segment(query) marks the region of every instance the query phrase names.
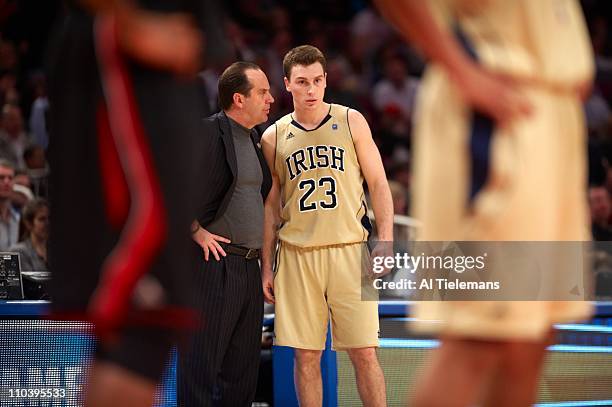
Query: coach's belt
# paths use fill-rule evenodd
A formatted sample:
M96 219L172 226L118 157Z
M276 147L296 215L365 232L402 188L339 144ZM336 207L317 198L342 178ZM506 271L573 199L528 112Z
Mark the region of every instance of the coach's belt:
M248 260L252 259L256 259L260 257L260 250L258 249L249 248L235 245L227 244L221 244L226 253L243 257Z

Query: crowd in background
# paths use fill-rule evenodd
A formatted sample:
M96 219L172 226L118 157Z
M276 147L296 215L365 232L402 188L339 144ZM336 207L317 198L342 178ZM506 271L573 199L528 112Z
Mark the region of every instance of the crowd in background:
M200 74L203 95L211 112L217 110L217 79L225 67L237 60L254 61L267 73L275 100L270 116L271 123L291 110L291 98L283 84L282 57L293 46L308 43L320 48L328 58L326 101L350 106L362 112L367 119L383 158L393 194L396 214L409 214L411 119L425 63L423 59L385 23L370 1L364 0L237 0L224 3L226 17L222 24L229 49L225 58L206 64ZM45 156L54 136L47 133L46 121L49 104L46 96L44 68L46 53L56 20L62 15L64 4L60 1L0 0L0 158L13 164L14 174L9 191L0 190L0 200L10 202L12 210L19 214L22 207L34 198L46 198L49 194L47 179L49 170ZM584 106L588 123L589 189L594 237L598 240L612 240L611 214L612 176L612 43L609 23L611 15L605 0L582 0L582 4L588 23L596 59L597 75L594 88ZM8 222L10 214L1 210L0 224ZM28 227L21 221L22 239L28 234ZM4 251L18 241L10 241L8 247L0 247Z

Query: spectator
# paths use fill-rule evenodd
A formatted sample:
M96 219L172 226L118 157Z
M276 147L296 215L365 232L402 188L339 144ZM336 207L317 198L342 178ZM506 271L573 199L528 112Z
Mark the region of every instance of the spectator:
M23 154L23 158L25 165L25 171L29 177L31 183L30 187L35 196L40 197L47 197L49 169L46 159L45 151L40 145L32 144L27 147Z
M287 30L278 30L272 37L269 45L264 52L266 60L265 67L267 70L271 85L276 89L285 89L285 84L283 80L284 76L282 65L283 56L291 49L293 42L293 36L291 31Z
M250 61L254 61L256 58L256 53L250 47L247 41L246 42L244 31L241 26L232 20L228 20L225 24L225 32L230 42L232 48L235 55L239 60Z
M408 213L408 192L406 188L400 183L396 181L389 181L389 186L391 193L393 202L394 214L406 216Z
M13 164L10 161L0 158L0 251L6 251L12 245L18 242L20 214L11 206L11 197L13 192L14 176L15 172Z
M24 239L20 242L11 246L9 250L19 253L22 271L47 271L47 244L49 228L49 206L46 200L38 198L28 202L24 207L22 216L24 229Z
M24 168L25 166L23 158L23 154L27 145L31 143L31 139L24 129L23 124L23 120L20 107L14 105L6 104L2 110L2 120L0 130L0 158L4 158L13 162L17 168Z
M364 110L357 99L357 95L351 90L346 87L345 80L348 75L348 68L343 60L337 58L329 61L327 67L327 86L325 94L325 102L334 103L343 105L359 111Z
M406 63L401 57L396 55L386 59L384 63L384 77L373 87L374 105L377 111L381 112L390 106L396 105L401 111L403 119L407 122L410 122L419 82L417 78L408 77Z
M46 122L46 115L49 108L49 104L46 92L44 77L40 76L35 79L34 90L36 98L32 104L29 122L30 129L32 133L33 141L44 149L46 149L49 143Z
M2 107L6 103L7 97L7 93L10 93L12 89L16 88L17 79L15 74L11 71L0 71L0 104Z
M399 159L393 160L389 166L388 175L388 179L399 182L402 185L409 191L411 187L411 166L410 159L406 157L400 157Z
M351 35L360 42L363 50L367 54L372 54L378 49L393 35L393 31L389 26L380 16L378 10L369 7L365 7L354 16L350 24Z
M15 47L14 43L9 41L4 41L0 38L0 69L7 70L13 70L17 68L18 64L18 56Z
M377 115L378 119L378 129L376 133L376 141L379 146L384 162L395 159L397 154L409 154L410 144L410 134L411 128L404 118L400 109L397 105L388 105ZM400 148L404 153L398 152Z
M589 199L592 228L593 239L597 241L612 241L612 228L610 228L608 221L611 212L610 197L609 193L605 187L601 186L591 186L589 189Z
M21 211L21 207L22 209L26 203L34 198L31 188L31 182L30 178L26 172L22 170L17 170L14 177L13 184L13 191L11 195L11 203L14 209Z

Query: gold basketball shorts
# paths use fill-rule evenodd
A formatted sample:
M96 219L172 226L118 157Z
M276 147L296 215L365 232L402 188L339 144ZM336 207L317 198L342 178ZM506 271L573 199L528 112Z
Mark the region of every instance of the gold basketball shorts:
M277 255L274 280L275 306L275 345L304 349L317 350L325 349L328 324L331 317L332 346L334 350L343 350L353 348L377 347L379 331L378 301L362 300L362 275L366 271L364 265L369 263L369 252L364 242L309 248L302 248L281 242Z

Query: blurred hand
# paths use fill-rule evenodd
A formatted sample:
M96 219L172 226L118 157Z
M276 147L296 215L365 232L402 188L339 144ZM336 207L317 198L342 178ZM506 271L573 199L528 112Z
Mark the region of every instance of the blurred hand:
M528 116L532 111L532 107L524 95L520 94L518 83L509 76L488 71L474 63L470 63L463 69L455 73L455 83L466 102L476 110L491 117L502 127L507 125L517 118Z
M202 50L202 35L193 22L187 15L177 13L171 14L165 14L131 8L127 11L123 11L119 16L117 30L120 45L123 50L133 58L150 66L166 70L183 75L195 74L200 69Z
M228 255L226 253L218 242L226 243L230 243L230 240L221 236L216 235L209 232L205 228L200 227L192 236L193 240L199 245L201 246L204 252L204 257L207 262L211 252L217 261L220 261L220 255L224 257Z
M272 270L262 270L262 285L264 297L265 302L271 304L275 304L274 289L274 276Z

